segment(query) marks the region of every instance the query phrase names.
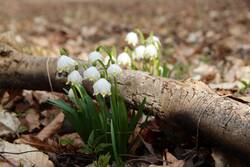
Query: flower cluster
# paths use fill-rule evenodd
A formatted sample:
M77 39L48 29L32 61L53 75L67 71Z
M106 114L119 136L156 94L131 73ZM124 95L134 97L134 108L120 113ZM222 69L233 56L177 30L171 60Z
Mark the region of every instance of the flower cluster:
M93 84L94 95L96 95L101 94L103 97L111 94L111 84L108 80L114 78L112 77L116 77L122 73L122 70L119 65L115 64L113 64L109 65L110 58L108 55L108 59L107 59L103 61L102 62L103 58L100 52L95 51L95 52L90 53L88 57L89 62L93 65L84 71L84 79L87 79L96 83ZM102 66L103 70L104 70L102 75L95 66L98 62L96 61L99 60L99 62ZM111 57L112 59L114 58L112 57ZM109 67L106 66L110 65L109 66ZM102 78L100 77L103 76Z
M110 95L111 91L112 82L113 78L118 77L122 72L122 68L129 69L131 68L134 69L144 70L157 75L164 73L164 68L161 67L159 58L161 45L159 38L157 36L151 35L147 38L144 38L143 34L139 31L137 32L129 32L126 36L125 41L128 43L129 47L126 47L116 58L116 51L113 53L107 51L107 49L103 48L107 55L104 59L102 53L101 49L91 52L88 56L88 61L89 65L81 75L76 69L78 63L73 59L66 55L62 55L59 59L57 63L57 72L63 72L68 74L67 79L67 84L76 85L81 84L83 80L88 80L93 82L94 95L100 94L103 96ZM69 95L73 98L73 91L69 89Z
M159 38L156 36L150 36L145 40L141 41L141 43L140 45L136 47L137 44L139 44L139 40L138 35L134 32L129 32L126 37L125 40L128 44L136 48L132 51L132 59L138 61L143 59L150 60L156 59L158 57L161 45ZM123 57L125 57L124 55Z
M72 84L72 85L81 83L83 79L79 72L76 70L75 69L77 65L78 67L78 65L77 61L76 61L70 57L65 55L61 55L57 62L57 70L59 73L63 73L63 72L67 74L68 74L67 79L67 84Z
M98 46L95 51L88 54L88 64L81 64L68 56L68 52L64 49L60 50L61 57L58 59L57 66L57 71L62 74L67 76L67 83L70 87L67 93L70 103L60 99L53 100L49 100L50 103L61 108L65 114L66 118L71 122L73 127L79 134L84 141L91 139L96 142L89 142L83 150L92 155L99 155L99 153L111 152L111 161L115 161L115 166L125 166L121 158L120 153L126 154L129 150L125 147L119 147L121 146L125 146L136 141L129 141L143 114L143 108L145 107L146 99L144 98L137 111L132 111L128 110L117 83L118 78L123 72L122 68L125 69L142 70L158 75L166 74L166 69L164 65L160 66L160 51L161 45L158 37L151 35L146 38L139 30L135 32L129 32L124 40L128 43L121 52L117 52L116 47L110 47ZM92 84L93 95L96 96L96 100L92 98L81 83L88 81ZM100 147L104 144L109 146L111 143L112 148ZM103 138L104 135L106 140L98 140ZM110 96L110 99L104 98L106 96ZM133 120L128 122L128 113L129 115L129 120ZM122 137L118 137L122 134Z
M111 56L110 56L108 60L104 60L103 62L103 57L101 53L97 51L93 51L95 52L91 52L88 56L88 61L90 65L88 68L84 70L84 71L82 76L79 71L75 70L76 65L78 65L76 61L71 58L67 56L61 56L58 61L57 64L57 71L60 72L65 72L68 74L67 79L67 84L71 84L73 86L79 84L81 84L83 80L88 80L94 83L93 85L94 95L96 95L101 94L103 97L111 94L111 82L108 81L110 80L112 81L112 79L119 76L122 72L122 71L121 67L117 64L108 63ZM121 53L120 59L118 55L118 59L117 62L122 65L125 66L132 63L131 62L130 57L123 52L123 56ZM75 97L72 88L68 91L68 96L71 98ZM97 64L100 63L102 68L99 71ZM113 62L117 61L112 57Z

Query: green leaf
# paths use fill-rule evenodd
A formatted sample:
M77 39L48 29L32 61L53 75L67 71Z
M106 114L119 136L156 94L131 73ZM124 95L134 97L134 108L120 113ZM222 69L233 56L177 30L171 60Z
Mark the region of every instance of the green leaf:
M69 53L67 49L65 48L60 48L60 55L69 55Z
M101 143L97 145L94 150L94 153L97 154L104 151L106 148L112 146L112 144L106 143Z
M87 140L88 145L93 145L94 141L94 138L95 132L96 131L92 130L89 136L88 141Z
M27 132L29 129L28 127L24 125L20 125L18 128L18 132L21 133Z
M163 66L163 71L162 76L167 78L168 76L169 78L169 74L170 72L167 66L166 65L165 63Z
M140 30L141 29L135 29L135 31L139 36L139 37L141 44L145 44L145 38L143 34Z
M122 161L117 152L117 148L116 141L115 132L113 122L111 119L111 137L112 143L113 153L116 163L117 166L121 167L122 165Z
M80 135L82 137L84 137L84 135L81 130L82 123L80 119L79 120L79 115L78 115L76 110L74 109L69 105L62 100L54 100L50 99L49 98L48 103L56 106L62 109L64 114L65 114L66 118L67 118L74 128Z
M74 144L74 140L69 138L64 138L66 139L60 139L59 141L60 145L73 145Z
M139 106L137 114L136 111L133 112L131 118L129 125L129 129L132 133L136 127L136 126L138 123L143 114L143 111L145 107L146 99L145 97L140 105Z
M109 163L111 157L109 153L108 153L104 155L100 155L97 161L94 161L94 166L97 167L107 167Z

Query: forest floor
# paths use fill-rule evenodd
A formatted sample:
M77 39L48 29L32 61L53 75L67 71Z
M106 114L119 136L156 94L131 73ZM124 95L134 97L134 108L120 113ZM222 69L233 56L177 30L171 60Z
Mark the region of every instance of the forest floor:
M191 78L202 81L208 84L221 95L233 95L245 101L250 102L250 10L250 4L242 0L237 1L233 0L218 1L214 0L208 1L188 0L184 1L172 0L107 0L103 1L99 0L46 0L42 1L36 0L9 0L0 2L0 42L8 42L20 51L31 55L42 56L58 56L60 47L67 48L72 56L83 59L87 59L87 54L99 45L115 45L121 50L125 45L124 38L127 33L137 28L146 34L152 32L159 37L162 43L162 59L168 63L171 78L181 80ZM3 94L0 108L7 113L16 113L17 117L9 119L20 123L19 127L0 136L11 142L18 138L20 142L51 151L51 142L60 141L64 134L51 137L51 141L45 144L31 136L42 132L56 116L59 111L55 109L49 109L45 103L47 99L53 95L46 92L25 90L21 92L11 92ZM225 155L215 148L204 146L204 151L202 155L192 159L192 163L201 166L212 166L217 163L229 164L236 159L233 155ZM171 150L171 155L181 160L180 152L184 152L184 145L194 146L192 141L188 140L180 144L165 142L164 148ZM56 157L49 155L54 158L53 162L58 166L65 164L72 165L74 160L77 164L80 160L76 158ZM78 145L83 144L74 133L65 135L73 137ZM156 125L152 124L157 130L152 132L151 135L162 135ZM67 150L75 149L67 146ZM1 125L3 120L0 119Z

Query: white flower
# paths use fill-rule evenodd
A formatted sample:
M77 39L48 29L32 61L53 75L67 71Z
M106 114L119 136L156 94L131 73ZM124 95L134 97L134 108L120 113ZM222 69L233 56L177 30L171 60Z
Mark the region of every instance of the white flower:
M131 59L129 55L125 52L121 53L117 58L117 62L118 64L126 67L131 65Z
M107 65L110 59L110 57L108 56L106 56L103 63L106 65ZM112 58L113 62L115 62L115 58L113 56ZM112 63L112 62L111 61L111 63Z
M68 73L74 70L78 63L76 61L69 57L65 55L64 55L60 56L60 57L57 62L57 71L60 72L66 72Z
M116 64L112 64L108 67L107 71L108 75L112 77L115 77L121 74L122 72L122 70L120 66Z
M157 42L160 43L159 37L155 36L153 36L153 42Z
M75 96L72 88L70 88L68 92L68 97L73 98L75 98Z
M94 91L94 95L96 95L100 94L104 97L107 95L111 95L111 85L106 79L102 78L98 80L98 82L97 80L93 86Z
M141 45L137 47L136 47L134 52L133 53L132 57L133 57L134 60L140 60L144 58L145 46Z
M84 79L87 79L91 81L95 81L99 79L100 77L100 73L97 69L97 68L92 66L90 67L86 70L84 71L83 76L84 74Z
M154 36L147 38L147 42L150 44L156 45L154 46L158 49L159 49L161 45L159 38L160 37L155 36Z
M67 80L67 84L70 83L73 85L75 84L79 84L82 83L83 79L79 72L75 70L73 71L68 75Z
M147 59L151 59L151 60L157 57L157 49L153 44L149 44L151 45L146 46L145 53L145 58Z
M88 56L88 60L90 64L92 64L96 62L97 60L101 60L102 62L102 56L100 52L94 51L95 52L91 52Z
M133 46L135 46L138 42L139 41L138 38L137 34L134 32L129 32L126 36L125 41L129 44Z

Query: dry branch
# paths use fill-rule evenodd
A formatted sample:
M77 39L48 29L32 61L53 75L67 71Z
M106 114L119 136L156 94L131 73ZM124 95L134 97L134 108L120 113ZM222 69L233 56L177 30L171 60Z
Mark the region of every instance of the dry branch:
M128 104L133 105L142 101L145 96L147 98L146 109L154 113L164 120L169 121L174 124L185 126L196 129L198 122L200 132L206 136L229 148L234 149L246 155L250 155L250 106L246 104L227 97L220 96L217 94L206 85L201 82L188 80L183 82L152 76L144 72L127 70L118 80L120 89ZM4 45L0 45L0 88L7 88L41 90L46 90L51 91L48 79L48 72L46 67L48 67L52 84L55 91L62 91L65 81L64 79L58 79L56 75L56 64L57 58L42 57L25 55L17 52L8 46ZM91 91L89 83L85 82L83 84L90 93Z

